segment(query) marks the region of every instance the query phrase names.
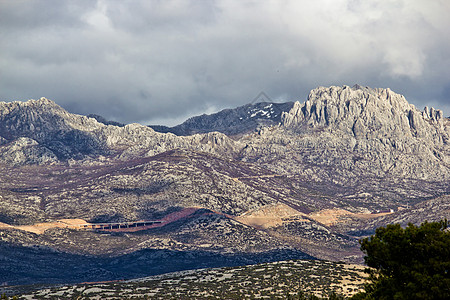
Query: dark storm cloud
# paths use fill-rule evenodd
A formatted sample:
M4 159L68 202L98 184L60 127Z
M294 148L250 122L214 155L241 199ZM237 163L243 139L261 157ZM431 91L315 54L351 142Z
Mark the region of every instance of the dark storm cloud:
M0 99L4 101L23 100L44 96L53 100L70 111L84 114L95 113L123 122L175 124L192 115L245 104L251 101L260 91L264 91L275 100L305 100L309 90L318 86L363 84L374 87L388 87L402 94L419 108L427 105L443 109L446 115L450 115L449 93L450 78L450 22L447 17L450 12L448 1L415 1L407 0L371 1L341 0L317 1L85 1L3 1L0 6Z

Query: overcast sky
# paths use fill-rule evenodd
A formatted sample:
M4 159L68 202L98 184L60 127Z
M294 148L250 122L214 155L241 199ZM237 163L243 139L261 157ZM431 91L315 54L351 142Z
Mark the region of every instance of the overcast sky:
M358 84L373 87L388 87L404 96L421 110L426 105L442 109L446 117L450 115L450 0L310 0L249 1L195 0L191 1L149 0L72 1L54 0L0 0L0 101L26 100L47 97L71 112L83 114L96 113L113 120L129 123L176 125L191 116L239 106L251 102L262 90L275 101L305 101L310 90L318 86Z

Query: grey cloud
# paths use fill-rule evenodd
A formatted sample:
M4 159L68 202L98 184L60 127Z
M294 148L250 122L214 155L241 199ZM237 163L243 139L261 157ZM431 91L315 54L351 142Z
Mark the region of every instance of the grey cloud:
M200 26L207 26L216 21L216 14L219 10L214 1L190 1L119 1L113 6L107 6L105 12L109 16L113 26L121 30L127 31L133 34L139 35L150 32L173 31L177 32L184 31Z
M262 90L278 101L304 100L310 89L320 86L361 84L376 87L387 87L406 96L408 100L420 108L427 105L443 109L446 115L450 115L448 91L450 74L450 41L444 37L450 35L449 6L445 1L381 1L338 0L334 1L167 1L0 1L0 97L2 101L23 100L45 96L55 101L70 111L83 114L96 113L121 122L130 122L174 124L192 115L245 104L249 102Z
M51 30L57 27L76 27L83 26L83 22L80 20L79 16L91 10L95 5L95 1L83 0L78 1L72 0L65 1L53 0L20 1L6 0L0 3L1 10L0 11L2 30L6 30L16 32L23 30L28 30L33 31L42 27Z

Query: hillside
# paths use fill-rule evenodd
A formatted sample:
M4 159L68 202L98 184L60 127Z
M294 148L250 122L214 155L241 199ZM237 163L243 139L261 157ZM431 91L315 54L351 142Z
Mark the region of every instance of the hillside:
M173 127L157 126L149 126L156 131L166 133L170 132L179 135L190 135L198 133L206 133L215 131L230 135L235 135L249 133L259 128L272 126L280 123L283 113L288 112L293 106L293 102L279 103L259 102L261 103L249 104L233 109L226 109L214 114L197 116L191 118L179 125Z
M92 299L96 298L107 299L130 299L142 297L151 297L151 299L187 299L192 298L225 299L264 298L285 298L289 295L296 297L302 294L313 294L320 297L326 297L334 293L339 295L350 296L361 290L366 275L362 266L320 261L299 260L301 261L284 261L247 266L213 269L205 269L179 272L127 281L84 284L69 286L48 286L35 290L39 287L25 287L11 288L7 290L9 294L20 295L18 299L40 299L56 297Z

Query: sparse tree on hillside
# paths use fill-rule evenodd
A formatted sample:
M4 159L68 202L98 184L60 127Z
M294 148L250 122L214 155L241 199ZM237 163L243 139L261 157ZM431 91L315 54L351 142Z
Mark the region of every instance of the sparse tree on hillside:
M450 233L447 228L449 222L445 220L440 222L424 222L419 227L410 223L406 228L402 228L399 224L389 225L377 229L375 235L360 241L362 251L366 254L365 259L366 264L373 269L368 269L369 275L369 282L366 286L366 291L355 295L352 299L450 299Z

